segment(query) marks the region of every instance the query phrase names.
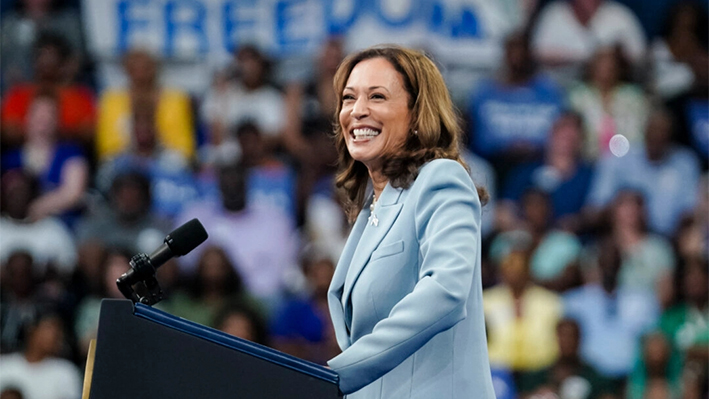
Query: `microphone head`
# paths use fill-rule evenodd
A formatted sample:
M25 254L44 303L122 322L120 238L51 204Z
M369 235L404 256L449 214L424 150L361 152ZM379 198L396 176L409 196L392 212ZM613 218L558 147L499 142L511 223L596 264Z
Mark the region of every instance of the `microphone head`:
M200 222L196 218L189 221L168 234L164 241L168 245L174 256L181 256L185 255L202 243L208 238L208 234Z

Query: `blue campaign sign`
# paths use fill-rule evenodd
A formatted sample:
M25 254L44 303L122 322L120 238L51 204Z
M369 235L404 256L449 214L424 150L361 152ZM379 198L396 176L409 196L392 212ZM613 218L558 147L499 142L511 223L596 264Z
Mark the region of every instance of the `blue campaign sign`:
M183 0L83 0L83 14L89 49L101 65L99 78L102 85L121 84L119 57L129 49L139 47L149 50L164 60L169 82L193 92L199 92L210 83L213 72L230 61L236 49L245 44L255 44L275 60L294 59L313 59L328 36L337 35L342 37L347 51L382 43L395 43L427 49L442 63L465 67L494 69L499 55L499 42L516 24L502 1L496 0Z
M108 0L100 2L85 1L87 24L94 50L100 53L110 52L119 54L136 45L147 45L167 57L201 57L211 52L232 52L241 44L247 42L259 44L274 56L282 56L315 49L329 35L359 35L372 42L384 39L381 33L408 34L421 39L435 37L440 40L484 39L497 28L485 29L485 15L494 10L494 0L473 0L463 1L441 0L408 1L394 0L142 0Z

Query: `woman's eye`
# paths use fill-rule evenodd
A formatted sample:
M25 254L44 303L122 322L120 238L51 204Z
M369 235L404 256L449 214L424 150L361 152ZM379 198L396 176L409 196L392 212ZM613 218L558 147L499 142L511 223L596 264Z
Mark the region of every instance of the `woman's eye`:
M373 99L383 99L385 98L384 95L376 93L377 94L372 94L371 97Z
M354 99L354 96L350 94L346 94L344 95L343 96L343 101L352 100Z

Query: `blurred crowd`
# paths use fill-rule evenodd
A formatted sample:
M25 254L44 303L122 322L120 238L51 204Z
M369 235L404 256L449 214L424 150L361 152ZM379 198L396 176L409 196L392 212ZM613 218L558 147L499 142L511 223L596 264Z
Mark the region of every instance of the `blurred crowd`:
M349 228L333 185L337 158L331 137L334 109L333 74L347 51L341 37L325 40L308 79L280 83L271 73L278 62L254 45L240 45L228 67L215 73L212 85L198 96L161 83L161 60L145 49L135 48L122 55L126 87L97 88L77 6L49 0L20 0L2 16L2 63L0 249L0 399L79 398L89 342L96 337L101 299L122 297L115 284L134 254L153 252L173 228L198 217L210 238L195 250L158 268L157 278L166 297L156 308L323 365L339 352L328 315L326 292ZM676 1L649 34L629 8L613 0L520 1L519 28L502 41L504 58L501 67L478 82L459 108L467 134L465 153L474 180L492 194L483 211L483 284L489 351L498 398L707 398L709 347L709 177L709 60L705 2Z

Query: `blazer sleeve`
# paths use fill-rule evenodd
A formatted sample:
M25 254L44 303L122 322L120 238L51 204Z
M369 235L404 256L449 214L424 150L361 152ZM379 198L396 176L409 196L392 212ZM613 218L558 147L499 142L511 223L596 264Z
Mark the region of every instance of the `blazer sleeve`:
M480 238L480 204L475 187L465 169L455 161L432 161L423 168L415 184L421 190L413 190L408 199L415 201L414 224L420 248L420 260L419 279L413 290L395 305L388 316L377 323L371 333L362 337L327 364L340 375L340 388L345 394L354 392L378 379L401 363L428 342L435 335L452 327L466 316L466 305L472 285L476 260L479 256L477 242Z

